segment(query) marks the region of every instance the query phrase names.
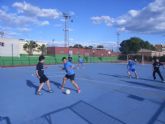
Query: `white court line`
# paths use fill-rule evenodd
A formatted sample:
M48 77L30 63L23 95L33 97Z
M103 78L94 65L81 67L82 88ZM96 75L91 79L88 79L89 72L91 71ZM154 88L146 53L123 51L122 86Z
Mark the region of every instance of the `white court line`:
M115 83L117 84L113 83L106 83L103 81L94 80L83 78L76 78L82 80L93 81L94 83L101 84L111 85L123 87L128 87L133 88L146 90L155 91L160 91L165 92L165 90L162 90L150 88L145 87L147 88L136 86L127 85L121 84L119 84Z

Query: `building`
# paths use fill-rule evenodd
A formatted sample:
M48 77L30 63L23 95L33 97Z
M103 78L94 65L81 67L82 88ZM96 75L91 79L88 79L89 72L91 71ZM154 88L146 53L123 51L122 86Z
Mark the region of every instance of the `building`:
M142 49L137 53L144 56L154 57L158 57L165 56L165 51L155 51L144 49Z
M155 45L156 51L160 52L165 51L165 45L160 44L156 44L158 45Z
M20 56L20 50L19 52L20 47L19 43L21 42L17 39L12 39L0 38L0 56L18 56L16 57Z
M68 55L68 54L72 55L76 55L91 56L99 56L97 57L106 56L113 56L113 54L111 50L99 49L91 49L79 48L75 48L59 47L48 47L47 49L47 53L48 55L63 54Z
M0 38L0 56L5 56L7 57L11 56L18 57L23 54L27 54L29 53L25 51L23 47L25 43L26 44L27 43L26 40L22 39L18 39L6 38ZM35 50L34 48L33 54L36 55L40 55L41 53L42 52L38 50L38 48L36 48ZM42 42L37 42L37 44L41 46L42 44L47 45L46 43Z

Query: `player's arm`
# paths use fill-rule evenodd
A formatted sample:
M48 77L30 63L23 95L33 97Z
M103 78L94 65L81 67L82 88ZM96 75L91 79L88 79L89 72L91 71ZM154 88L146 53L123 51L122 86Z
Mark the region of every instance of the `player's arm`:
M38 73L38 70L36 70L36 74L37 78L41 78L40 77Z

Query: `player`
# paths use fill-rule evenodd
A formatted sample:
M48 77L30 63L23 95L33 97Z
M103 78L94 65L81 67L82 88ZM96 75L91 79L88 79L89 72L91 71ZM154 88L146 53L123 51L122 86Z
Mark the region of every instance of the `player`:
M69 55L68 57L68 61L72 63L72 56Z
M39 62L36 67L36 74L40 82L39 89L38 87L37 95L41 95L41 91L43 87L45 82L46 82L46 84L48 88L49 93L50 93L54 92L51 90L50 82L47 77L44 73L44 60L45 58L42 54L39 58Z
M136 66L136 59L134 60L130 57L128 61L127 67L128 71L128 77L131 78L131 73L133 72L135 75L136 79L138 79L138 74L137 74L135 66Z
M64 91L64 87L66 83L66 82L69 78L70 80L73 85L77 90L77 93L80 93L80 89L78 85L75 81L74 79L75 77L75 73L73 68L74 68L73 64L66 59L66 57L63 57L62 60L64 64L64 68L63 68L66 72L66 74L64 78L63 79L62 85L61 89L63 93Z
M163 82L165 82L163 76L161 74L160 70L160 66L164 66L163 65L159 60L160 59L156 59L155 61L154 59L153 68L153 77L155 81L156 79L156 72L158 74L162 81Z
M78 60L78 67L84 66L83 65L83 57L82 59L79 55Z

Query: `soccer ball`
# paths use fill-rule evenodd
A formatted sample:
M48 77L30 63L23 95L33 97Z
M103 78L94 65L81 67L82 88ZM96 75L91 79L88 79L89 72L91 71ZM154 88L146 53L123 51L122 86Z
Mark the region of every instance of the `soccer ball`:
M67 96L68 95L72 93L71 92L68 88L66 91Z

